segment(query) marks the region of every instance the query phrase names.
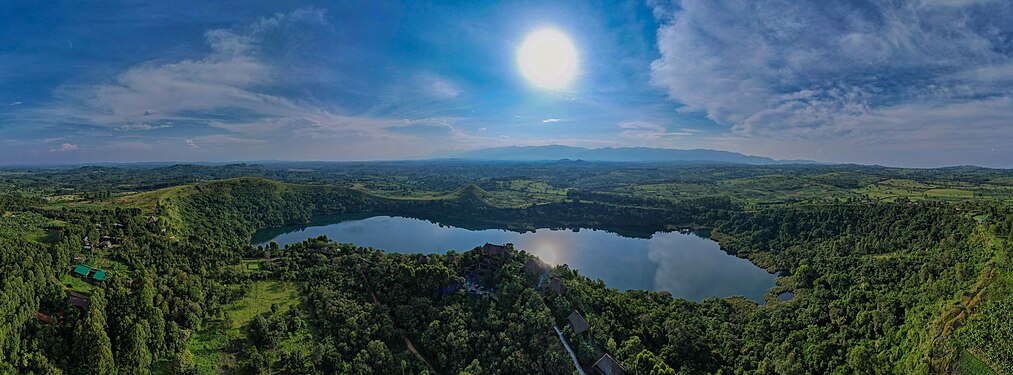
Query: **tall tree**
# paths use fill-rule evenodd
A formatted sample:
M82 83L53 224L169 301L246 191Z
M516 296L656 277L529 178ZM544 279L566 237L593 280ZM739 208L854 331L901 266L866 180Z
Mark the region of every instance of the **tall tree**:
M113 358L111 342L106 332L105 303L104 294L101 289L97 289L92 296L87 312L83 320L75 329L74 340L75 351L78 361L77 373L102 375L115 373L115 363Z

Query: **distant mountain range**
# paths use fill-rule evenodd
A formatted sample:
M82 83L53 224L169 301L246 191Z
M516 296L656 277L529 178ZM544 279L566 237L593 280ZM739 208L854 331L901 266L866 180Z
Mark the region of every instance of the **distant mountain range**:
M596 148L587 148L556 145L546 146L513 146L482 149L452 155L448 157L458 159L508 161L532 161L569 159L574 160L623 162L681 162L726 163L764 165L775 164L816 163L808 160L778 160L767 157L755 156L726 151L703 149L695 149L689 150L642 147Z

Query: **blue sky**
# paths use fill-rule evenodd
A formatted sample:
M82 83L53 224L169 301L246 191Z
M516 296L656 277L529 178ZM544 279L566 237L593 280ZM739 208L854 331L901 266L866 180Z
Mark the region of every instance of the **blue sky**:
M1013 24L1013 4L1003 0L825 1L740 1L556 2L375 2L247 1L101 2L93 1L5 2L0 5L0 163L131 161L340 160L419 158L478 148L511 145L638 146L721 149L781 158L910 166L977 165L1013 168ZM577 77L563 90L542 90L530 84L519 74L515 55L526 34L548 26L569 35L579 54Z

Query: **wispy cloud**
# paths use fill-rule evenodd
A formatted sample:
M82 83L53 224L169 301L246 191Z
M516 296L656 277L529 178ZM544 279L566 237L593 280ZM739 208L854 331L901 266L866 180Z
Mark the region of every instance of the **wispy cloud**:
M82 122L99 126L116 127L144 122L197 120L228 109L244 109L263 116L275 114L286 104L283 99L257 92L256 86L269 84L273 79L271 66L257 56L257 39L281 22L296 22L300 18L293 15L280 15L239 29L218 29L205 32L205 40L211 51L202 58L169 63L148 63L135 66L116 76L113 82L94 85L65 86L57 92L58 102L43 113L57 120Z
M284 85L284 77L279 66L262 53L260 46L267 37L301 27L307 27L324 23L323 10L301 9L290 13L275 15L241 27L211 30L205 33L205 41L210 50L204 57L167 63L146 63L131 68L116 76L113 82L86 86L65 86L57 93L60 102L45 109L39 116L59 121L89 124L122 132L147 131L172 127L171 123L190 124L227 132L214 135L193 136L185 144L192 149L206 143L229 144L250 144L267 141L290 140L297 137L320 139L351 136L366 137L387 137L384 129L390 126L411 126L402 119L387 119L339 114L319 105L292 99L274 93L264 88ZM460 90L447 80L434 76L427 76L429 88L433 94L444 98L453 98L460 94Z
M17 106L23 104L21 101L16 101L9 103L8 106Z
M147 131L151 130L160 129L170 128L173 126L170 124L165 124L153 125L145 123L136 123L134 124L125 124L115 129L118 131L124 132L135 131Z
M632 139L648 141L655 141L663 139L667 139L693 135L695 131L688 129L681 129L678 131L668 131L666 127L655 123L643 121L628 121L617 124L619 128L623 130L618 134L622 137Z
M562 119L554 118L548 118L543 120L542 119L542 123L553 123L563 121Z
M79 147L75 144L68 143L64 143L58 148L52 149L49 151L54 152L66 152L78 150Z
M192 139L187 140L188 145L193 144L205 144L220 145L224 144L247 145L254 145L267 143L267 141L258 139L253 139L221 134L210 135L198 136Z
M419 77L425 91L434 98L441 99L456 99L461 95L462 91L456 84L445 78L430 74L426 74Z
M688 112L703 111L712 120L728 126L736 137L862 144L869 147L933 136L918 145L920 153L938 152L934 145L947 141L953 147L1008 145L1013 139L1009 121L1000 126L995 119L1013 117L1013 106L1001 107L1013 97L1013 55L1008 36L1013 34L1013 3L1000 1L936 0L897 3L876 1L863 5L826 2L723 2L711 1L655 2L655 14L663 24L657 33L661 57L652 64L652 80Z

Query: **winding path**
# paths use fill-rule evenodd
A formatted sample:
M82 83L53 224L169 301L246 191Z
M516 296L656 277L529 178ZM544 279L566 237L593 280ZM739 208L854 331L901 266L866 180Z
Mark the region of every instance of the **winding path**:
M435 369L422 355L415 347L407 335L403 335L402 337L404 340L408 350L411 352L429 368L429 369L435 373ZM382 304L376 296L370 283L364 272L360 268L360 274L364 281L366 285L374 303L378 305Z
M576 369L580 375L586 375L580 365L577 359L575 354L572 350L563 336L561 330L555 326L553 327L557 334L561 342L569 354L573 362Z

